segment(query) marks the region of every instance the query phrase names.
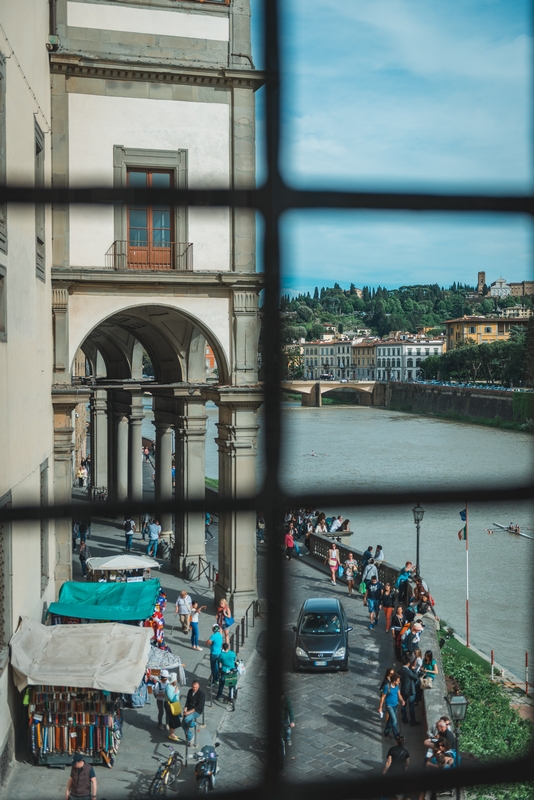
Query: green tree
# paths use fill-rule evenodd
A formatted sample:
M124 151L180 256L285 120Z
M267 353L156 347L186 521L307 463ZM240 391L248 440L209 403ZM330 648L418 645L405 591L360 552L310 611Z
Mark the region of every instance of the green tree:
M324 326L318 323L315 323L308 329L306 337L308 341L318 340L322 337L324 333Z
M297 309L297 318L305 322L310 322L313 318L313 311L306 305L300 305Z

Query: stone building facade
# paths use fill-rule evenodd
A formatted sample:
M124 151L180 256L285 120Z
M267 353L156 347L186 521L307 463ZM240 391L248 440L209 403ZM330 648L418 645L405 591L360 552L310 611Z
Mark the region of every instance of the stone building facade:
M142 443L143 397L152 394L156 433L156 496L163 500L172 498L172 441L176 443L176 493L183 498L204 497L205 402L218 406L219 492L229 498L256 491L257 411L263 400L257 380L258 296L263 283L256 273L255 212L245 209L177 207L163 201L151 207L133 197L130 205L0 208L0 405L4 452L10 454L0 462L0 505L70 501L72 491L76 409L90 408L92 482L120 500L142 498ZM43 184L171 188L250 188L255 182L255 91L263 82L251 59L249 0L53 0L0 0L1 22L9 41L0 40L0 181ZM21 614L40 621L46 608L72 573L71 521L0 525L1 608L0 715L0 769L11 760L16 700L9 693L6 644ZM236 615L256 596L255 514L247 512L220 515L218 596L228 597ZM177 532L173 563L177 572L204 554L204 517L199 513L162 517L163 528ZM215 358L217 382L206 383L206 348ZM142 362L146 351L154 368L154 379L143 378ZM83 450L83 431L76 431L77 461Z

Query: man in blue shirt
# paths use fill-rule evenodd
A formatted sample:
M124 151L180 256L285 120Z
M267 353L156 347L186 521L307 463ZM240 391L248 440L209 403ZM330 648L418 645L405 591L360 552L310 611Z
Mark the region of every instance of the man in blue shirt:
M219 624L214 624L212 627L212 636L205 642L210 648L210 663L212 675L212 681L217 683L219 676L219 671L218 660L222 650L223 636L220 632Z
M230 672L236 669L236 653L229 649L229 644L225 643L222 646L222 650L218 660L218 666L220 670L219 677L219 686L216 699L221 700L225 683L225 676Z

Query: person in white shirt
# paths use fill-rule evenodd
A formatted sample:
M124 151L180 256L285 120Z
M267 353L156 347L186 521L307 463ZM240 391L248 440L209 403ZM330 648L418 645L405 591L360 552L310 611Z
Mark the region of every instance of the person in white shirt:
M381 545L377 545L375 553L374 560L375 562L384 560L384 554Z
M316 527L315 532L320 534L324 534L328 533L328 528L327 528L325 520L323 519Z
M189 632L191 610L192 610L192 599L185 590L182 590L176 601L176 612L179 616L182 627L182 632L185 633Z
M330 527L330 531L331 533L335 532L340 529L341 525L342 525L343 519L341 515L340 515L336 518L334 518Z

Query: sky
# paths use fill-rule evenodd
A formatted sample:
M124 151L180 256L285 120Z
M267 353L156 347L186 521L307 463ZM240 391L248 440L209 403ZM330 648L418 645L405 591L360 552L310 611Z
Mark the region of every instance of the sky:
M283 138L281 166L286 182L300 187L445 192L528 193L533 191L532 126L532 3L525 0L447 0L446 4L424 0L282 0ZM529 218L517 216L314 211L288 213L282 224L284 291L312 291L316 285L396 286L411 283L475 283L478 270L486 270L488 283L501 276L513 281L533 279L534 228ZM254 59L262 67L260 0L252 0ZM258 95L258 180L264 175L262 136L263 111L260 91Z

